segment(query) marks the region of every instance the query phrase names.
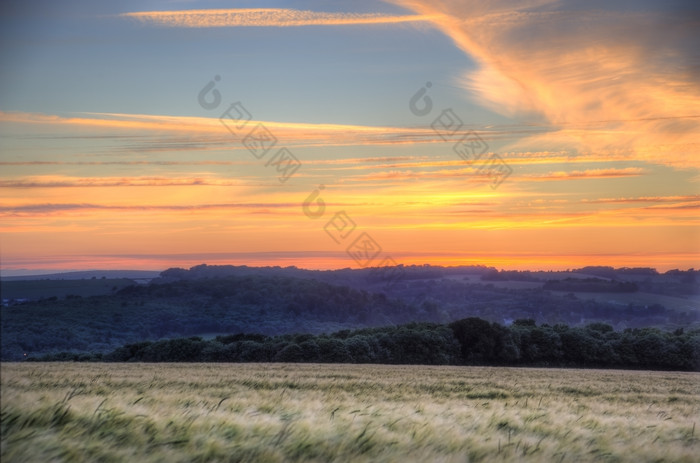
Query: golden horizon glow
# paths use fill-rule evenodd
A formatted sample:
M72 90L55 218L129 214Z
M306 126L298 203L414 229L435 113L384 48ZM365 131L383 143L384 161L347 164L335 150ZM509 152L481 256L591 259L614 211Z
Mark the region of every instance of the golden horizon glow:
M471 0L392 0L378 12L327 13L288 8L209 9L127 12L116 8L93 20L109 30L70 16L91 41L55 34L71 27L44 28L43 18L30 24L47 34L8 42L8 85L0 112L0 241L3 269L82 268L160 268L221 263L329 268L360 267L345 250L364 231L383 249L371 266L389 257L402 264L488 265L507 269L558 270L593 265L654 267L660 270L700 266L700 86L692 64L694 24L674 11L534 0L515 5ZM454 135L474 133L485 149L468 161L456 150L457 142L438 129L448 109L464 121ZM334 217L342 212L357 226L347 240L337 243L327 232ZM285 180L273 160L285 149L298 161L299 169ZM266 129L274 140L260 153L245 143L256 127ZM488 163L507 167L509 176L499 185ZM226 118L236 104L243 119ZM419 101L430 115L419 116L414 102ZM59 89L47 99L45 88L54 88Z

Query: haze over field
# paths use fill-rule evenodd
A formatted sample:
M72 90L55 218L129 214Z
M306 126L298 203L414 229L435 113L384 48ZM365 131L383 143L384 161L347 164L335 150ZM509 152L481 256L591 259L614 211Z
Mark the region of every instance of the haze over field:
M3 275L43 271L127 268L149 270L200 264L294 265L305 268L367 267L388 263L460 265L479 264L508 269L564 269L595 265L689 269L700 261L699 215L700 77L699 6L684 1L596 2L553 1L487 2L444 0L241 2L53 2L4 1L0 9L0 248Z

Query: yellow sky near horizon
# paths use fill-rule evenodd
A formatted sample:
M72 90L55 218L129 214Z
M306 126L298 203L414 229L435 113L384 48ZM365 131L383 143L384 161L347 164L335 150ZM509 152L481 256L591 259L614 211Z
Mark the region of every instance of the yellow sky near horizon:
M332 145L339 132L351 147L376 146L395 151L390 139L400 139L399 146L442 148L439 155L410 155L304 160L299 173L283 186L275 181L274 172L241 147L209 146L175 156L167 150L167 161L152 160L124 161L122 156L99 155L70 161L11 162L12 169L29 168L32 174L0 179L5 194L1 209L4 244L17 249L33 249L21 257L49 255L57 248L67 255L151 255L151 266L196 264L218 253L243 256L238 263L254 262L275 265L274 253L296 252L296 258L283 262L325 268L353 266L339 244L330 239L324 228L336 212L345 211L361 230L368 231L386 255L401 263L425 263L453 265L478 263L508 268L572 268L585 265L640 265L666 269L693 265L697 248L697 211L700 206L700 195L630 195L627 188L614 195L615 183L675 174L673 168L631 160L623 153L591 159L561 153L502 153L515 172L497 189L490 188L488 177L453 154L449 145L423 129L394 129L376 133L370 128L295 126L263 122L291 146L318 143L322 151L326 137ZM202 143L229 137L229 145L240 144L216 121L182 120L172 117L143 125L124 124L124 119L58 118L34 115L31 122L3 113L0 118L58 133L115 138L153 136L166 145L170 139ZM307 217L300 206L318 183L328 183L322 194L328 211L319 220ZM328 253L326 258L300 256L309 251ZM606 194L591 195L591 188ZM203 149L208 159L199 158Z
M337 31L365 27L358 33L383 37L395 28L434 43L436 56L450 47L475 64L457 63L449 85L428 84L411 54L398 56L392 68L420 70L394 86L386 84L386 100L371 100L375 112L389 105L381 124L325 116L288 118L284 101L251 97L254 91L235 93L214 75L229 50L221 45L208 57L213 69L187 69L184 95L154 83L140 93L142 99L160 92L186 109L154 105L151 112L118 104L132 89L118 91L108 105L78 104L83 110L0 104L0 253L3 270L118 268L150 269L220 263L331 268L374 266L387 262L444 265L487 265L509 269L568 269L591 265L655 267L660 270L700 266L700 85L679 44L692 43L687 21L672 15L674 28L655 43L643 35L667 24L648 11L568 10L566 2L531 1L523 3L395 0L401 11L326 13L289 9L267 9L128 12L111 15L116 32L124 28L146 34L202 34L171 43L157 35L155 41L169 59L192 55L227 38L250 38L250 56L267 56L292 36L303 46L337 39ZM333 68L348 58L328 46L313 69L286 69L303 74L299 81L327 72L339 79L347 70ZM240 90L279 71L261 59L249 76L235 73ZM240 100L250 115L237 130L222 115L230 103ZM277 142L265 153L250 148L252 130L272 134ZM456 146L465 133L483 152L478 159L461 158ZM211 111L196 94L207 85L224 95ZM372 86L387 69L370 62L368 79L354 78L358 86ZM354 259L347 250L362 243L372 245L371 259ZM448 137L438 129L452 114L465 122ZM294 155L299 167L287 178L275 162ZM76 47L67 43L48 44L15 62L19 65L56 47ZM140 67L122 72L161 72L148 55ZM431 101L429 115L413 116L408 108ZM92 65L83 63L61 71L71 77ZM136 45L130 44L122 54L137 56ZM351 108L354 97L342 95L339 101ZM371 53L365 47L346 56ZM351 92L352 76L343 91Z

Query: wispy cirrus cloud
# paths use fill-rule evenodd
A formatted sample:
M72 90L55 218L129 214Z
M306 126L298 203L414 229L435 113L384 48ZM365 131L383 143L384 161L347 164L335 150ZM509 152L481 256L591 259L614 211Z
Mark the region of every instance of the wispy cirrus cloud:
M207 140L216 142L227 141L232 143L241 141L229 133L219 118L111 113L83 113L73 116L61 116L37 113L7 112L0 111L0 122L33 125L40 125L57 127L68 126L89 129L105 129L154 134L161 133L189 134L195 136L207 135ZM292 143L332 145L388 144L427 142L436 142L440 139L431 129L379 126L333 124L299 123L251 120L247 124L251 129L261 123L278 138L287 144Z
M700 201L700 195L676 195L672 196L650 196L632 197L610 198L603 198L591 200L585 200L582 202L593 203L615 203L628 204L651 203L674 203L692 201Z
M245 132L239 137L232 135L219 117L174 116L160 115L86 112L68 115L0 111L0 122L60 130L62 127L82 129L76 137L90 139L110 133L115 137L128 135L137 137L125 148L140 151L204 150L225 146L229 149L245 149L240 142ZM245 129L250 130L261 123L279 140L290 147L371 146L426 144L442 145L445 152L451 152L452 145L446 142L430 127L371 126L365 125L249 120ZM478 133L486 141L519 137L523 131L519 126L507 125L502 127L492 127L486 130L482 127L467 127Z
M472 166L464 167L464 161L435 162L417 166L422 168L444 165L455 166L451 169L427 170L414 169L410 170L387 170L348 177L346 181L361 182L377 180L395 180L438 179L462 179L471 183L488 183L492 181L487 170L480 170L479 166ZM563 180L615 178L640 176L649 172L645 169L633 167L625 168L611 168L559 171L554 171L538 174L516 174L513 178L522 181L552 181Z
M691 9L664 7L661 2L644 11L627 6L615 6L601 0L581 3L574 0L534 0L519 2L460 0L390 0L420 14L435 17L434 24L455 42L458 47L477 61L478 67L463 74L458 81L478 102L499 113L514 117L545 121L561 130L534 137L532 144L541 148L545 142L560 146L574 146L583 151L633 150L638 159L682 167L700 168L700 82L697 31L697 14ZM518 140L517 149L521 149L526 140Z
M64 188L87 187L175 187L198 186L245 186L241 180L222 179L209 176L179 177L146 176L130 177L74 177L55 175L42 175L40 176L32 176L14 179L6 179L0 180L0 188Z
M432 17L424 15L389 15L378 13L332 13L280 8L251 8L247 9L211 9L189 10L132 12L121 14L120 16L159 26L189 28L233 27L285 27L389 24L430 21Z
M678 204L668 205L657 205L649 206L645 209L654 210L696 210L700 209L700 201L695 203ZM695 223L697 224L699 222L696 217Z
M30 215L34 214L43 215L55 213L60 213L68 211L94 211L98 210L119 211L189 211L223 209L247 209L270 208L299 208L299 203L268 203L231 203L209 204L180 205L174 204L157 205L135 204L122 204L118 205L87 203L47 203L12 205L0 205L0 214L23 214Z
M93 211L97 210L118 211L186 211L229 209L250 209L271 208L275 209L288 208L299 209L300 202L250 202L248 203L220 203L198 204L109 204L87 203L45 203L10 205L0 205L0 214L35 214L44 215L50 213L58 213L68 211ZM330 207L347 207L361 205L360 203L339 202L326 204Z
M159 166L225 166L245 164L250 164L250 161L216 161L212 160L202 161L152 161L147 161L4 161L0 162L0 166L93 166L146 166L150 165Z
M329 159L313 159L305 160L306 168L329 171L368 170L387 169L427 169L437 167L465 167L465 161L459 158L451 159L451 152L446 149L446 154L441 157L429 156L404 156L360 157ZM176 161L155 160L105 161L62 161L28 160L26 161L0 161L0 166L33 166L37 167L48 166L159 166L166 167L189 166L222 166L255 165L256 161L246 160L226 161L222 160ZM499 155L511 165L536 166L550 164L575 164L617 162L631 160L626 156L606 156L601 154L589 156L571 156L554 153L502 153Z
M56 115L50 114L0 111L0 122L58 130L59 138L67 136L60 128L73 128L82 130L73 137L89 139L114 137L123 140L126 135L134 138L121 149L140 151L172 151L184 149L188 151L218 149L224 146L228 149L245 149L238 138L229 133L219 118L113 113L80 113L73 115ZM452 144L444 141L431 127L409 127L287 122L251 120L248 124L251 128L263 123L284 145L303 147L328 146L370 146L426 144L440 145L441 152L452 156ZM512 163L531 164L554 162L604 162L633 159L635 154L627 150L601 150L578 157L564 151L527 149L500 153ZM528 125L510 125L468 128L487 141L516 139L523 136L531 140L537 134L544 139L573 131L551 132L551 127L533 129ZM654 152L669 157L690 151L692 147L670 145L655 148ZM314 163L345 163L341 160L319 160ZM355 158L360 162L374 163L373 158ZM400 161L397 156L385 157L387 161ZM570 137L583 136L581 131L577 131Z
M591 169L583 170L561 171L548 172L543 174L533 174L522 177L531 180L561 180L584 179L616 178L619 177L630 177L643 175L648 172L644 169L635 167L630 167L626 168Z

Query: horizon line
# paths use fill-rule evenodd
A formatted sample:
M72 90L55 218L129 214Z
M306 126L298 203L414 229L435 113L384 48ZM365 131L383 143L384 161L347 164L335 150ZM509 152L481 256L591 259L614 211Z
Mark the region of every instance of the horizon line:
M615 270L639 269L652 270L661 275L671 271L700 271L694 267L684 268L670 268L666 270L651 266L639 266L585 265L578 267L570 267L565 269L523 268L517 269L499 268L493 265L481 264L462 264L448 265L429 263L419 264L415 263L405 264L399 263L387 266L368 266L356 268L350 267L317 268L303 267L295 265L268 265L226 264L222 263L210 264L204 262L199 264L188 266L176 266L154 268L58 268L30 269L26 268L8 269L0 269L0 278L29 277L37 277L78 273L119 272L163 272L170 269L181 268L189 271L196 267L204 266L211 267L245 267L253 269L268 269L272 268L293 269L304 271L336 271L347 270L358 271L385 268L402 267L406 268L417 267L428 267L448 269L465 268L477 268L494 269L499 272L509 272L513 271L523 273L527 272L536 273L574 273L580 270L593 267L608 268Z

